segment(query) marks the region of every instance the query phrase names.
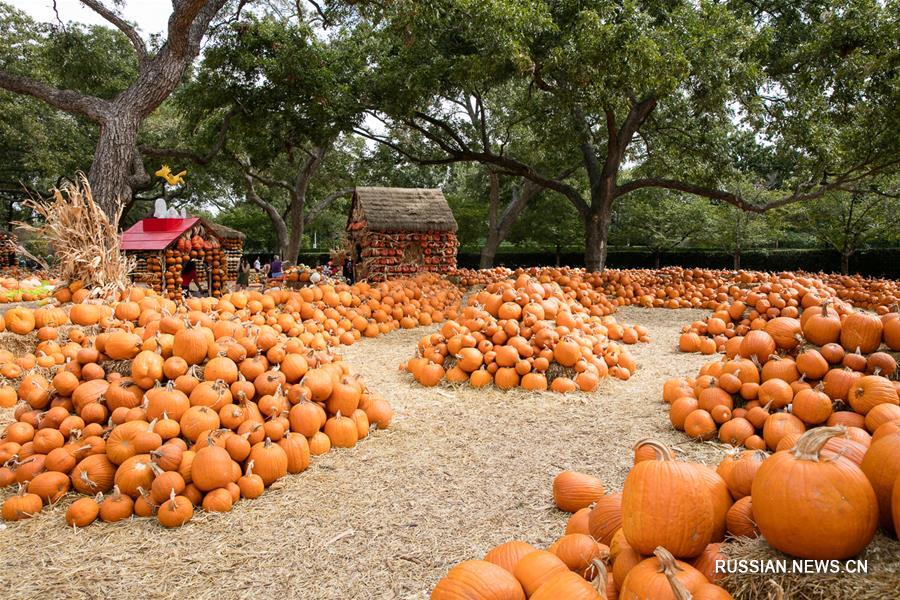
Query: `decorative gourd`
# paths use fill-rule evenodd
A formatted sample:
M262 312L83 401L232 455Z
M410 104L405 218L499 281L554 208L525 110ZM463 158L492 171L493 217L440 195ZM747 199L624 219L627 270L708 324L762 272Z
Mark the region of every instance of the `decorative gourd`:
M844 559L858 554L873 538L878 522L878 503L872 486L861 469L848 460L835 457L825 461L821 455L823 447L830 438L844 433L843 427L820 427L805 433L791 450L777 453L763 462L754 479L751 494L754 518L762 534L771 546L792 556L814 559Z

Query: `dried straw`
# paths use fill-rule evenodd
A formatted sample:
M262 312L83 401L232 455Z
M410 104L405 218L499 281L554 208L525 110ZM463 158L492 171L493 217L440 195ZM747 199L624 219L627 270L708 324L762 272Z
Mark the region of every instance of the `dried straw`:
M122 289L126 284L134 263L121 253L118 227L121 207L111 221L99 206L94 202L89 184L84 174L79 173L76 182L67 184L62 190L54 188L49 199L31 198L23 202L25 206L32 209L44 222L38 226L20 222L16 224L49 241L57 261L56 268L60 278L66 281L82 280L87 288Z
M867 573L851 573L844 569L839 573L801 573L791 572L794 559L773 549L761 539L740 538L729 542L723 546L722 550L729 560L746 561L748 566L752 563L773 565L784 560L788 573L731 573L725 576L721 583L737 598L824 600L881 600L897 597L897 590L900 585L900 543L879 532L867 548L856 560L867 561Z

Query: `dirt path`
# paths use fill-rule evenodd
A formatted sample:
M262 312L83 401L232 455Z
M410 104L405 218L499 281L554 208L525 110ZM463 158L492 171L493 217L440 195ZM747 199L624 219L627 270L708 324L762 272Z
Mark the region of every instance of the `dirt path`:
M91 597L228 599L262 597L316 599L423 598L453 563L482 556L494 544L516 538L544 547L562 533L568 515L553 509L549 486L555 473L567 468L595 473L613 490L620 489L631 462L630 444L649 435L677 444L686 440L670 428L661 398L662 382L669 377L695 373L706 357L678 353L674 346L680 326L700 316L703 312L631 309L620 310L618 319L647 325L653 342L632 347L640 368L628 383L609 379L595 394L567 395L420 388L396 367L409 356L424 329L398 332L345 349L343 354L368 384L391 402L397 412L392 429L374 433L354 449L329 452L302 475L289 477L258 500L238 503L230 514L209 516L199 511L193 522L178 530L165 530L149 520L95 525L77 532L66 528L62 517L70 499L30 520L0 527L0 589L4 598ZM718 453L709 446L686 442L682 447L692 459L717 460Z

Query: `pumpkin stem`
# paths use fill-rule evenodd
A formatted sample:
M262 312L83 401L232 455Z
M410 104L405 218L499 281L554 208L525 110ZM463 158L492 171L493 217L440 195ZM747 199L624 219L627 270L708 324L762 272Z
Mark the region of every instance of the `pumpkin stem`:
M654 550L654 554L657 558L660 566L659 571L665 575L671 587L674 597L678 600L692 600L692 595L682 582L677 577L677 573L683 570L678 566L673 555L663 547L659 546Z
M600 560L595 558L591 561L596 573L596 574L591 583L599 595L602 600L608 600L607 590L608 582L608 573L605 564Z
M632 450L636 451L643 446L649 446L655 451L655 460L660 461L671 461L675 460L674 456L668 446L659 441L648 438L644 438L635 443Z
M245 473L246 476L249 477L253 474L254 460L249 460L251 461L248 461Z
M791 450L795 458L802 460L807 460L819 462L821 450L832 437L842 436L846 435L846 428L840 425L832 427L819 427L811 429L802 435Z

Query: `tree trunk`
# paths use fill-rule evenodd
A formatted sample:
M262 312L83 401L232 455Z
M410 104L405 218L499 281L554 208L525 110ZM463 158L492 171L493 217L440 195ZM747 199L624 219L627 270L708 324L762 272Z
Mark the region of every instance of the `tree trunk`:
M738 246L733 252L733 270L741 270L741 250Z
M654 253L654 259L655 269L659 269L661 265L661 252L657 251L655 252Z
M304 216L305 210L305 193L301 196L292 195L291 205L289 213L290 224L289 227L290 231L288 241L284 250L283 260L296 265L299 258L299 254L305 227Z
M844 251L845 252L841 252L841 267L840 265L842 275L849 275L849 263L850 257L852 253Z
M489 169L489 202L488 225L488 233L486 241L481 253L479 265L480 269L487 269L493 267L494 260L498 247L502 241L499 234L499 177L494 169Z
M132 190L129 180L140 121L135 115L126 113L112 115L100 127L99 137L94 157L88 177L91 187L93 199L109 218L113 219L121 208L130 201Z
M557 240L555 244L555 266L560 268L562 260L561 253L562 248L561 243Z
M612 213L609 204L601 201L599 210L592 209L585 218L584 222L585 228L585 268L591 272L602 272L606 266L608 247L608 236Z

